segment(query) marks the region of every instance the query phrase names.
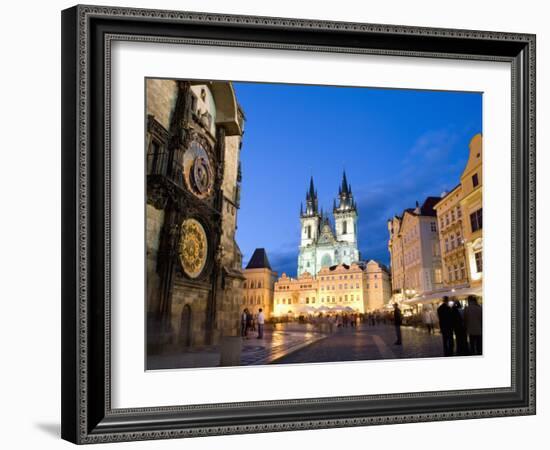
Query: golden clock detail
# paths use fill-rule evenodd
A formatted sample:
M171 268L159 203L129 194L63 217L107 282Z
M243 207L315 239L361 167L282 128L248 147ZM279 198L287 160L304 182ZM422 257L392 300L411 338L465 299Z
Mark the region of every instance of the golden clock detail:
M197 278L201 273L207 261L208 247L208 243L206 233L202 225L196 219L186 219L182 224L182 237L180 247L180 259L184 271L190 278Z

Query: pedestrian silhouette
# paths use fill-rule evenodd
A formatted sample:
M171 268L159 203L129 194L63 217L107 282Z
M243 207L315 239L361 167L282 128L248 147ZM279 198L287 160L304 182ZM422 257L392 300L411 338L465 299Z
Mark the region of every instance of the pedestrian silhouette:
M457 355L464 356L469 354L466 334L466 330L464 324L464 311L459 300L453 299L452 313L453 327L453 332L455 336L456 344L456 351Z
M482 308L479 304L475 295L471 295L467 297L468 305L464 311L464 322L469 342L469 346L471 354L476 355L482 355Z
M393 345L402 345L402 336L401 332L402 316L401 311L397 303L394 303L394 323L396 335L396 341Z
M453 356L454 352L453 329L453 323L452 312L449 297L445 296L442 299L442 304L438 307L437 311L439 322L439 324L443 342L443 348L444 356Z

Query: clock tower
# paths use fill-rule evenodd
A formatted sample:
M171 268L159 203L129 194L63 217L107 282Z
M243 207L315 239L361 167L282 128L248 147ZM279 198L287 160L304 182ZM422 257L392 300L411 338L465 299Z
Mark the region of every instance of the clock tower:
M240 295L242 288L241 254L235 240L236 217L238 208L241 178L239 160L244 117L236 100L232 85L227 82L199 82L183 80L147 79L147 226L147 287L148 319L147 330L148 354L153 353L167 343L183 349L196 345L215 344L221 335L237 335Z

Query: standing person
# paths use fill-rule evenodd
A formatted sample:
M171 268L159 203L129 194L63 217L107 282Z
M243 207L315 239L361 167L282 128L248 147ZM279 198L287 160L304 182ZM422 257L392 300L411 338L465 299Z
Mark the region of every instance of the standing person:
M453 299L452 313L453 323L453 331L455 335L456 343L456 351L457 355L464 356L469 354L466 333L463 316L465 313L459 300Z
M264 325L265 321L264 314L262 308L260 308L257 316L258 334L258 339L263 339Z
M482 355L482 307L478 304L477 297L473 295L467 297L468 305L464 311L464 323L468 337L471 355Z
M246 337L248 337L248 329L249 331L252 327L252 320L253 320L251 312L247 309L246 312Z
M438 315L440 329L443 341L443 346L444 356L453 356L454 350L453 331L453 327L452 312L449 299L447 296L442 297L443 303L439 306L437 311Z
M402 320L402 316L401 311L397 303L394 303L394 313L393 311L394 319L394 323L396 335L396 341L393 345L402 345L402 337L401 330Z
M247 337L247 323L248 311L246 308L243 311L242 315L241 313L241 336L243 337Z
M430 334L434 333L434 329L435 315L431 306L432 305L426 305L423 310L422 315L422 319L427 329L429 334Z

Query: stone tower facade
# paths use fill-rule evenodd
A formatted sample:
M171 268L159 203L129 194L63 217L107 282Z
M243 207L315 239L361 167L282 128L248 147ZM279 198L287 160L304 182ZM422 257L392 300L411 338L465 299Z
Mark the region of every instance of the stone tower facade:
M147 334L148 354L155 354L167 346L182 349L200 345L217 343L221 336L238 335L240 306L244 277L242 273L242 256L235 239L236 220L239 207L241 175L239 162L244 119L230 82L202 82L182 80L148 79L146 83L147 119L146 141L147 161L146 247L147 253Z
M306 272L314 276L324 267L328 267L340 264L345 264L349 265L360 260L357 237L357 223L358 213L351 189L344 172L341 186L339 187L338 200L334 200L333 210L335 229L333 229L330 219L323 211L318 209L318 197L314 185L313 178L311 178L309 188L306 194L306 208L301 207L300 215L301 227L301 234L297 274L299 276Z

